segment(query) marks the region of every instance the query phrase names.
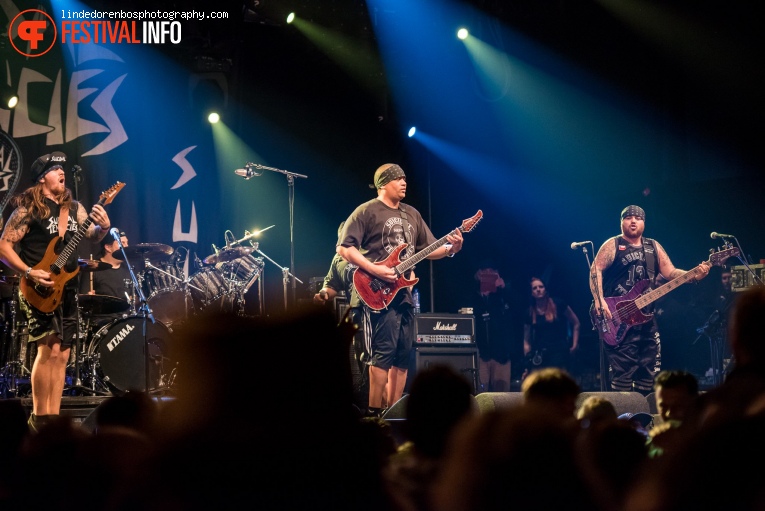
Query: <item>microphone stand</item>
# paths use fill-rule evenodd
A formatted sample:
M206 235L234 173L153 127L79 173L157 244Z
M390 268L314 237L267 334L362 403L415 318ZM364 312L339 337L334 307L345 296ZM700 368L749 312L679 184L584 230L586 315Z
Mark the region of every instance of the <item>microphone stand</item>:
M113 236L118 243L126 265L130 273L134 286L134 290L136 290L140 298L141 305L139 310L141 311L143 320L142 323L142 333L144 341L144 357L145 379L145 391L147 395L149 394L150 380L150 359L147 329L147 318L150 319L152 324L156 323L155 319L147 300L130 263L123 245L119 236L114 236L110 230L109 235Z
M590 275L592 289L594 289L597 300L598 320L600 331L604 332L608 332L609 328L604 312L604 306L597 282L597 275L592 270L592 263L590 259L588 251L585 245L582 245L582 251L585 256L587 265ZM600 391L605 393L608 375L604 342L600 334L598 335L599 343L600 382Z
M290 268L294 269L295 264L294 259L294 177L307 178L306 175L301 174L253 163L247 163L244 168L248 170L251 168L267 170L284 174L286 176L288 184L289 217L290 249ZM289 274L293 277L292 284L292 300L295 304L296 281L303 283L288 271L286 271L282 268L285 280ZM285 291L285 310L286 308L286 289Z
M750 274L753 278L755 284L763 284L762 280L751 267L743 250L737 238L734 235L733 237L739 249L740 254L738 258L747 269ZM729 241L725 241L723 245L730 245Z
M299 282L303 285L303 282L289 271L289 268L283 267L277 263L259 249L259 243L250 241L255 251L276 266L281 270L283 276L283 280L284 300L285 311L287 310L288 304L287 284L290 276L293 280L293 292L294 290L294 283L295 281Z

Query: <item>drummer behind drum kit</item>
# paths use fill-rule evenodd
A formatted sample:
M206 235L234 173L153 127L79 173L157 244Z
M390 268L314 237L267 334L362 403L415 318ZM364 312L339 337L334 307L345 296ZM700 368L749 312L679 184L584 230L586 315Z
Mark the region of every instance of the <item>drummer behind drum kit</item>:
M223 249L205 258L203 267L187 279L183 267L184 256L169 246L156 243L144 243L123 248L156 322L149 323L145 340L142 325L144 319L140 298L131 281L125 281L131 292L126 298L103 295L82 294L78 295L78 333L73 366L72 387L64 391L82 391L94 394L122 393L132 389L146 388L144 345L149 344L149 383L151 392L172 386L176 369L172 354L172 327L202 313L220 311L244 314L245 295L261 274L264 266L263 259L252 255L257 248L241 246ZM27 343L26 323L18 315L18 276L5 276L1 281L14 286L10 298L3 300L3 326L1 343L0 392L20 396L19 384L28 381L34 356L33 345ZM79 259L81 272L103 271L110 267L106 262ZM93 318L100 315L118 316L94 332ZM113 256L124 260L123 251L116 251Z

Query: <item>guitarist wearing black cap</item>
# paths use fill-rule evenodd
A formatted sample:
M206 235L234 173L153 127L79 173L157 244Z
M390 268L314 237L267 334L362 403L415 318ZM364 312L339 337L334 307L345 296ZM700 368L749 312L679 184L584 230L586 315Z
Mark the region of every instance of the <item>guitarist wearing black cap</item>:
M101 204L96 204L89 215L83 206L73 200L71 191L66 188L64 168L67 156L60 151L39 157L32 165L31 170L33 185L13 198L14 208L0 238L0 258L10 267L21 274L23 282L19 298L20 311L26 316L29 332L29 341L37 342L37 355L32 367L31 380L33 407L29 420L30 430L36 431L53 416L59 415L65 382L66 368L76 331L76 280L64 281L62 295L53 295L52 302L46 298L46 290L55 289L57 283L74 275L78 269L77 254L74 250L62 264L60 273L53 271L54 264L45 264L53 241L63 237L64 247L82 228L84 237L98 242L109 232L110 220ZM32 297L33 289L38 290L43 298L39 301ZM39 307L33 306L30 301L37 303Z
M597 252L591 267L590 289L594 299L591 316L604 344L607 360L612 372L611 390L624 392L633 391L646 395L653 391L653 379L661 368L660 336L650 303L642 305L643 292L653 286L659 276L668 281L678 278L700 280L707 276L711 267L710 262L704 262L690 271L675 268L663 247L656 241L643 236L645 225L645 212L640 206L630 205L621 211L621 235L612 237L605 241Z

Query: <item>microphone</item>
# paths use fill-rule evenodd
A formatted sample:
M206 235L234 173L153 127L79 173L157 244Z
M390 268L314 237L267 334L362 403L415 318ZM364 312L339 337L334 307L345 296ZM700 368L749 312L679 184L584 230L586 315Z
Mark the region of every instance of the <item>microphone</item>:
M243 177L247 180L251 179L252 177L256 177L262 175L262 171L260 172L256 172L256 169L260 167L258 164L250 163L246 163L244 167L245 168L237 169L233 172L238 175Z
M237 169L233 172L238 175L244 177L247 181L256 175L253 169L249 167L248 167L241 169Z
M75 174L82 172L82 168L78 165L73 165L71 168L72 172Z
M119 230L115 227L112 227L109 232L118 243L119 243L120 247L122 247Z
M713 231L710 235L711 240L712 239L723 238L735 238L735 236L729 234L725 234L714 232Z
M591 241L583 241L581 242L572 242L571 245L571 249L575 250L577 248L584 245L591 243Z

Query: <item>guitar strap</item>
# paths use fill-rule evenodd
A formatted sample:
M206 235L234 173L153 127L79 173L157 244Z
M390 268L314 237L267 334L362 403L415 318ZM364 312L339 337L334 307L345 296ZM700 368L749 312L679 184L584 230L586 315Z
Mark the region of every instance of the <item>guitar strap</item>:
M59 236L62 238L64 238L68 224L68 215L69 211L68 207L64 206L60 208L59 220L58 218Z
M404 235L405 241L407 245L413 247L410 236L409 229L409 224L407 215L404 209L402 204L399 204L399 212L402 219L402 226L404 231Z
M649 279L651 282L651 287L654 288L657 274L657 260L655 252L655 246L652 239L643 237L643 249L645 254L646 266Z
M411 241L409 233L409 228L408 217L401 204L399 204L399 209L400 215L402 219L402 226L404 230L404 235L406 243L411 246Z

